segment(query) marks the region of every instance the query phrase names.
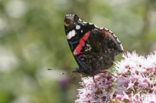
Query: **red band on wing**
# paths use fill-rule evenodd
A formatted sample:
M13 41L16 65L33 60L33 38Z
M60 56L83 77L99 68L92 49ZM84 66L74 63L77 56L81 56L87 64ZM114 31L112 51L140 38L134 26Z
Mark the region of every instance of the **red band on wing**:
M88 40L89 34L90 36L90 31L86 32L88 33L84 33L86 34L80 39L79 43L74 51L74 55L77 55L81 53L81 51L85 45L85 41Z

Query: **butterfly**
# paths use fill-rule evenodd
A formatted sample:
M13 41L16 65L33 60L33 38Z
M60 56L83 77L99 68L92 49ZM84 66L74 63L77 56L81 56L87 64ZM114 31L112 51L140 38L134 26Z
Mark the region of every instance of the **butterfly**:
M85 75L88 76L93 76L99 73L103 73L106 69L110 68L113 64L113 62L115 58L115 56L123 52L123 48L122 45L114 33L113 33L109 30L105 28L99 28L95 25L94 24L83 21L75 14L66 14L64 21L64 24L66 36L71 50L76 61L79 66L79 68L74 71Z

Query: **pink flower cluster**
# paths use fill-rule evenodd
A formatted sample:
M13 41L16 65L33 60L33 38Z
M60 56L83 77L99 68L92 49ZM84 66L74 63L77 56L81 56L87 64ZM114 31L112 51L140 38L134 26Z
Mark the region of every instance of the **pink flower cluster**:
M107 72L108 73L101 73L96 75L95 78L95 82L94 82L92 77L88 77L82 78L82 83L81 81L82 88L78 90L78 99L74 102L77 103L156 103L156 51L155 53L145 57L143 56L139 56L135 52L131 53L128 53L124 55L123 54L123 58L120 62L116 63L114 70L111 74Z
M75 103L103 103L103 101L107 101L106 103L110 103L109 100L110 101L113 90L112 91L113 85L114 80L111 74L109 73L107 73L103 74L101 73L99 74L94 77L95 83L94 82L92 77L88 77L82 78L81 86L82 84L83 88L79 89L78 88L79 94L79 99L76 100Z

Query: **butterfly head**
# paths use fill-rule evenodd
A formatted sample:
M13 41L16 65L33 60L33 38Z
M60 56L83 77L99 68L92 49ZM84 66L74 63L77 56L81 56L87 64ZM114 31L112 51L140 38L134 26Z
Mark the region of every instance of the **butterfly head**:
M81 35L82 33L82 35L92 29L95 28L94 24L91 24L81 20L76 14L66 14L64 21L65 30L66 34L70 33L71 34L75 34L73 33L80 34ZM72 33L69 32L73 31L72 32Z
M74 27L75 29L75 27L77 24L79 20L79 17L75 14L67 14L65 17L64 21L64 25L67 30L72 30Z

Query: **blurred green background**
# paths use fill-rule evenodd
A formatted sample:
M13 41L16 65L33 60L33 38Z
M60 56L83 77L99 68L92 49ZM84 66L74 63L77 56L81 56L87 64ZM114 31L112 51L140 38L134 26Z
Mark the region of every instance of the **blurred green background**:
M74 75L71 71L78 67L73 57L68 45L64 31L64 17L66 13L75 13L79 15L82 19L93 23L100 27L105 27L111 30L118 36L124 47L125 51L135 51L141 54L147 54L152 51L156 50L156 0L0 0L0 103L73 103L76 98L77 88L79 87L80 77L79 75Z

